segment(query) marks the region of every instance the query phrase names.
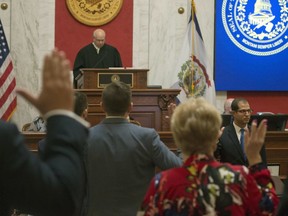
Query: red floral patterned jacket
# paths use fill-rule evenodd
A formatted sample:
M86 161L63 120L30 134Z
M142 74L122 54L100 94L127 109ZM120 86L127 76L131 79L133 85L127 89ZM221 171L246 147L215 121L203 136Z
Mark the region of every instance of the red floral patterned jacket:
M227 216L254 215L273 215L276 211L279 202L269 170L262 164L258 164L248 168L244 166L238 166L220 163L213 158L206 155L191 155L181 168L171 169L157 174L151 182L143 203L143 207L146 216L158 216L163 215L167 216L209 215L223 215Z

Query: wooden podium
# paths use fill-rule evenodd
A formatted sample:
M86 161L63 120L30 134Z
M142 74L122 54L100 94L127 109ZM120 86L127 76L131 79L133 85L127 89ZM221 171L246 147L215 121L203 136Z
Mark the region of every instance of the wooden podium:
M76 78L77 82L77 88L80 89L102 89L108 84L114 81L118 80L130 85L131 89L146 89L147 87L147 75L148 69L136 69L130 68L128 69L118 68L102 69L94 68L82 68L84 69L80 69L81 73L81 75Z
M175 104L176 98L180 91L179 89L159 89L147 88L147 75L148 69L129 69L117 68L107 69L85 68L81 70L82 75L77 80L78 91L80 91L86 94L88 99L88 120L92 126L97 124L105 118L105 114L100 106L102 91L105 86L113 81L118 80L130 85L132 92L132 97L133 107L130 116L142 124L141 126L153 128L158 131L170 131L170 120L168 117L168 105L173 101Z

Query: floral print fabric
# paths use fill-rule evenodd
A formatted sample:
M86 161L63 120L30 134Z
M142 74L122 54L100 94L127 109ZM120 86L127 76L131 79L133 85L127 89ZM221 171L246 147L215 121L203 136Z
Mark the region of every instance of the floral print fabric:
M235 166L228 164L224 164L220 163L213 158L206 155L193 155L184 163L183 167L173 169L163 172L157 174L152 181L143 202L143 207L145 211L145 215L154 216L163 215L168 216L177 215L181 216L192 215L223 215L227 216L254 215L273 215L276 210L279 201L276 195L273 183L269 171L261 164L254 165L249 169L244 166Z

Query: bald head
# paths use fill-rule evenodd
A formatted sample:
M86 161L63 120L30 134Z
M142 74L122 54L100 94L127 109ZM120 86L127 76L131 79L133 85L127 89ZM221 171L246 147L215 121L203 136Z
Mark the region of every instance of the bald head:
M231 103L233 102L234 98L229 98L225 101L224 106L224 113L222 114L231 114Z
M99 48L100 48L105 44L105 40L106 34L104 30L102 29L96 29L93 33L93 43Z

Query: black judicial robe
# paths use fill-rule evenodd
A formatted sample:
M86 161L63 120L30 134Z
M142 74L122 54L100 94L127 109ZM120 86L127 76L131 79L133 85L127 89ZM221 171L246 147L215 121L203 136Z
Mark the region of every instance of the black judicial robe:
M90 44L82 48L78 53L75 60L73 70L74 80L80 73L80 69L83 68L101 68L118 67L122 67L122 63L121 59L120 54L116 48L110 45L106 44L100 49L99 53L98 55L96 49L92 43L90 43Z

